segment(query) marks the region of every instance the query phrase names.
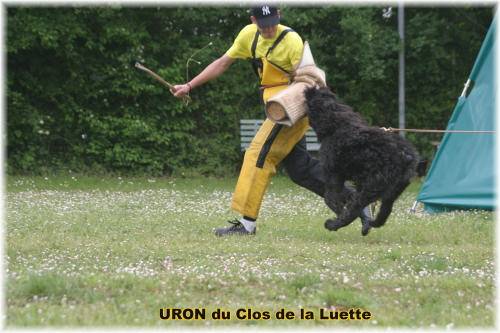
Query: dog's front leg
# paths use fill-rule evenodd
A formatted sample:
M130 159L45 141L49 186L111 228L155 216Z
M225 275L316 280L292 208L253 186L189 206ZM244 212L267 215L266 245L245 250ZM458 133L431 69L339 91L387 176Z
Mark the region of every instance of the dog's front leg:
M325 223L325 226L328 230L335 231L350 224L360 215L362 210L364 206L361 202L360 194L357 192L353 192L355 193L351 193L350 197L345 207L340 214L338 214L336 219L332 220L328 219Z
M338 216L339 216L343 213L346 200L346 196L347 192L344 189L344 180L339 177L332 177L326 180L325 193L324 198L325 202L330 209ZM327 222L332 220L328 220L325 223L325 227L330 230L327 226Z

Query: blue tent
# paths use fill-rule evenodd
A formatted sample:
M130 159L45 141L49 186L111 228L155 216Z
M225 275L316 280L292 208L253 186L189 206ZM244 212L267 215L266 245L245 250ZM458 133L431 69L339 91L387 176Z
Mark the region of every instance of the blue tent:
M417 197L417 201L424 203L424 209L429 212L436 212L454 209L464 209L477 208L490 210L495 208L495 145L496 133L445 133L428 173ZM495 36L496 16L486 36L469 77L469 81L473 86L468 96L465 96L466 88L460 97L447 126L447 130L495 130L496 93L495 70Z

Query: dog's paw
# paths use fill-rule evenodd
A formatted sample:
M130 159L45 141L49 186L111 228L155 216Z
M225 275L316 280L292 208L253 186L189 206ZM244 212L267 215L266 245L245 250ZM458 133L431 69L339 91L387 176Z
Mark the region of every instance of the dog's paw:
M361 232L362 236L365 236L369 234L367 233L369 233L371 229L371 225L368 223L362 225L362 229Z
M333 220L327 219L329 220L326 220L324 225L326 229L327 229L331 231L336 231L340 228L339 227L337 223L337 220Z

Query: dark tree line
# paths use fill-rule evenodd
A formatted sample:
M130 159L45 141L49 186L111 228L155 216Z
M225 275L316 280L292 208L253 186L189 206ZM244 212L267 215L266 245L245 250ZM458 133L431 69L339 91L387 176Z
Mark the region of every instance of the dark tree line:
M69 169L82 172L120 172L159 175L190 169L205 174L228 174L238 170L242 154L239 148L239 118L262 118L264 114L258 96L258 82L247 61L238 61L222 76L192 91L189 107L173 97L165 88L132 66L135 61L139 61L172 83L182 83L191 78L228 49L241 28L250 22L247 7L95 7L68 6L64 7L7 7L7 160L9 173L43 173ZM328 84L346 102L377 126L398 127L398 53L401 46L397 31L397 8L377 7L324 7L282 7L282 24L292 27L310 44L317 64L326 71ZM406 96L407 128L445 128L493 17L493 7L406 8L405 18ZM428 142L441 139L435 135L409 134L410 138L423 155L430 156L433 148ZM211 42L210 46L196 54L186 67L188 58Z

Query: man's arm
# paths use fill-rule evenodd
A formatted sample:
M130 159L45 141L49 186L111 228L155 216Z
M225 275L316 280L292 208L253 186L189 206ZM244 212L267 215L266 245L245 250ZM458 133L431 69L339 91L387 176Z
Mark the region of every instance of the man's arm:
M185 84L175 86L176 92L174 93L171 91L174 96L179 98L183 97L189 93L191 89L219 76L226 71L235 60L235 59L228 56L225 54L213 62L209 65L199 74L189 82Z

